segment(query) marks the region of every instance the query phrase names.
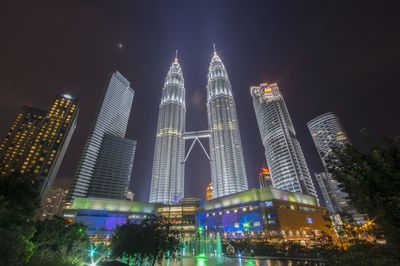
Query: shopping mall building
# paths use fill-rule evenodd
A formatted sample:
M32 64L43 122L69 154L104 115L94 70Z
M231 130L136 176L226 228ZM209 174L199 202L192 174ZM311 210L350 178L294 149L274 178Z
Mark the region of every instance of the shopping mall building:
M109 239L117 226L128 222L139 222L146 217L154 214L168 218L174 226L181 234L182 239L195 239L200 234L212 236L217 234L224 239L251 238L264 238L290 240L308 240L322 232L329 235L334 235L330 227L330 223L326 218L326 209L317 205L317 201L313 196L274 189L270 187L258 189L254 188L246 191L210 200L202 201L198 199L186 198L176 205L153 204L134 201L96 198L76 198L71 207L64 212L64 218L72 222L78 222L87 225L87 232L93 239L101 241Z

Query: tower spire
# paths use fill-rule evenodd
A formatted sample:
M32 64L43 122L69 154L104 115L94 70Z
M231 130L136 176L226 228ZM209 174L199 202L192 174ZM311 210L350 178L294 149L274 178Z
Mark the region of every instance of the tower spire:
M175 62L179 61L178 60L178 50L176 50L175 57Z
M214 55L218 54L216 52L216 47L215 43L213 43L213 47Z

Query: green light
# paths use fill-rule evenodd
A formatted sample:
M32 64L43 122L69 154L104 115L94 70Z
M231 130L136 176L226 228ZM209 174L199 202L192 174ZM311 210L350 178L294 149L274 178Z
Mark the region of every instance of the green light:
M254 263L254 259L246 259L245 264L245 266L257 265Z
M250 222L246 222L242 224L244 225L243 226L245 231L249 230L250 226Z

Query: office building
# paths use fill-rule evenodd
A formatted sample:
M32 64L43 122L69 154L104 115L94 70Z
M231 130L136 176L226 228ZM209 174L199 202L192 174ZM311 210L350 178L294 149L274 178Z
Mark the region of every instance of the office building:
M345 210L349 209L349 201L346 199L348 195L340 189L339 184L327 171L327 163L333 147L342 147L343 145L350 144L350 141L338 117L333 112L328 112L317 117L308 122L307 125L322 162L325 168L325 172L323 173L316 174L316 178L317 180L327 207L330 213L339 213Z
M350 144L350 141L343 127L341 122L337 116L333 112L328 112L317 117L308 122L307 125L311 135L320 157L325 167L327 166L327 160L331 152L333 147L340 147L347 144Z
M209 66L207 89L207 102L208 124L211 135L210 140L211 175L214 197L216 198L246 190L248 189L247 177L246 172L243 155L242 146L236 109L231 86L226 69L221 59L215 51Z
M267 163L271 174L273 187L281 190L304 193L317 197L316 191L299 142L296 136L295 130L283 97L276 83L269 84L264 83L259 86L252 86L250 90L253 98L253 103L261 136L262 142L265 148L265 154Z
M184 197L184 166L183 162L185 154L185 143L182 136L185 130L186 115L185 96L185 91L183 73L177 58L176 57L166 76L164 85L162 89L162 95L159 110L154 157L153 164L151 185L149 202L154 203L163 203L170 204L178 202Z
M68 200L70 201L77 197L101 197L106 196L112 198L125 198L130 180L136 143L133 141L125 139L125 135L133 101L134 92L130 85L129 81L116 70L111 76L96 114L96 117L88 137L69 192ZM111 156L114 156L114 161Z
M92 179L89 188L87 195L89 197L111 198L120 199L126 198L131 177L137 141L118 137L120 136L105 135L103 139L102 144L96 164Z
M351 143L347 135L339 118L332 111L321 115L313 119L307 123L309 130L321 160L325 168L325 172L317 174L315 174L325 202L328 209L331 214L337 214L343 212L350 213L355 221L361 223L365 223L365 215L359 214L354 208L348 198L348 194L343 191L340 187L340 183L327 171L327 165L333 148L340 148Z

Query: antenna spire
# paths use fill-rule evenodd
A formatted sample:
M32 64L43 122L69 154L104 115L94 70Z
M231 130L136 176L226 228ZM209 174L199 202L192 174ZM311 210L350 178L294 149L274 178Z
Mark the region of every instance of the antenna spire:
M175 57L175 62L179 61L178 60L178 50L176 50Z
M213 45L214 55L218 54L216 52L216 47L214 42Z

